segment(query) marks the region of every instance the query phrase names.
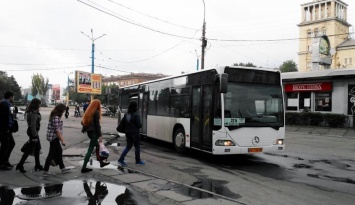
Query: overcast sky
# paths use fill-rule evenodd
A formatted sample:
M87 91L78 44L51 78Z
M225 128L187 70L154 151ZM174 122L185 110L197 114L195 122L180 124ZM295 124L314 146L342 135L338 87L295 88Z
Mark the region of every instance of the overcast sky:
M197 55L201 55L201 40L204 9L203 0L49 0L0 0L0 70L6 71L9 75L13 75L21 87L26 88L31 85L31 75L38 73L49 79L49 83L66 86L68 74L71 79L75 75L69 73L77 70L91 72L91 46L92 42L89 38L92 29L95 38L105 35L95 41L95 73L99 73L105 76L126 74L132 72L161 73L171 75L179 74L183 71L188 72L196 70ZM208 42L205 58L205 68L211 68L217 66L226 66L241 62L251 62L258 66L273 68L278 67L286 60L293 60L298 64L298 40L299 34L297 25L301 20L301 5L312 0L249 0L245 1L235 0L205 0L206 37ZM344 0L348 5L348 22L355 26L355 4L349 0ZM260 40L279 40L280 41L257 41ZM281 39L296 39L286 41Z

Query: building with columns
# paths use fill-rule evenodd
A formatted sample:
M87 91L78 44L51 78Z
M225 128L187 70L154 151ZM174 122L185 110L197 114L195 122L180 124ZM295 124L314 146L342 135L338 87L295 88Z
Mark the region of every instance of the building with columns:
M348 4L340 0L313 0L312 2L306 3L301 5L302 9L302 14L301 23L298 24L299 30L299 53L298 51L299 59L299 71L323 70L324 66L320 65L316 69L312 63L312 47L315 36L326 35L329 40L332 57L332 62L330 66L330 69L355 67L353 63L355 54L355 39L350 39L349 30L350 25L347 21L347 10Z
M287 112L300 112L305 111L323 113L342 114L349 117L345 126L354 127L355 111L355 39L351 39L349 33L349 29L351 25L347 22L347 4L340 0L314 0L311 2L302 4L302 19L300 24L298 24L299 30L299 72L294 72L282 73L282 77L285 95L285 107Z

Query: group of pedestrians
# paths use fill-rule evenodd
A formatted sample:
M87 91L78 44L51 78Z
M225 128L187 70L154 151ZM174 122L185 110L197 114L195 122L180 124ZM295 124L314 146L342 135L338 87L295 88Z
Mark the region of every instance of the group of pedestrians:
M48 154L43 168L40 161L41 145L39 134L41 127L41 123L42 117L40 113L41 100L34 98L26 108L27 134L29 138L26 149L22 150L24 152L19 162L15 168L22 173L26 173L24 164L29 155L33 154L35 159L34 171L43 171L43 176L48 176L50 165L58 165L63 173L71 170L64 165L62 155L63 151L61 146L67 146L63 134L63 122L61 118L67 109L66 105L59 103L51 112L49 118L46 137L50 144ZM100 163L100 167L104 167L110 163L103 160L98 153L99 147L99 142L102 142L101 122L101 104L100 100L96 99L86 104L84 114L82 119L83 131L86 132L90 139L90 143L86 153L81 171L83 173L92 171L92 169L87 168L87 164L95 147L96 147L96 155L97 159ZM0 170L11 170L13 166L9 161L10 156L12 151L15 146L15 142L12 133L12 128L17 115L11 110L14 95L11 91L7 91L4 95L4 100L1 101L0 108L0 140L1 144L0 151ZM125 131L127 140L127 144L118 161L120 166L126 166L125 157L134 144L135 147L135 158L137 166L146 164L140 158L140 137L139 130L142 126L140 117L137 111L137 102L131 102L127 112L124 117L125 123Z

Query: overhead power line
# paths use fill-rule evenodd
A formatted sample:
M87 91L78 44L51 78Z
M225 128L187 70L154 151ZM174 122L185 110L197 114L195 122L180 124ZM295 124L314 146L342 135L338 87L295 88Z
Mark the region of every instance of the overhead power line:
M23 63L0 63L0 65L9 65L24 66L47 66L51 65L49 66L58 65L66 65L81 64L85 64L83 63L72 63L56 64L39 64Z
M149 15L139 11L137 11L133 9L116 2L112 0L108 0L108 1L113 3L117 5L132 11L140 14L147 17L163 22L171 25L176 26L187 29L192 30L196 30L196 28L192 28L176 24L159 18Z
M69 66L65 67L51 68L34 69L16 69L4 70L7 71L25 71L29 72L27 71L42 70L58 70L65 69L76 68L83 67L92 66L90 65L85 65L81 66L77 66L67 67Z
M77 0L77 1L95 9L101 12L114 17L120 20L136 26L144 28L149 30L152 31L162 34L171 36L181 38L188 39L201 40L197 38L192 38L184 36L177 35L161 31L155 29L142 25L126 20L120 17L113 14L107 12L94 6L84 2L80 0Z
M202 40L199 38L194 38L178 35L165 32L155 29L136 23L129 21L110 13L103 10L87 3L80 0L76 0L78 1L101 12L133 25L153 31L158 33L175 37L188 39L193 40ZM307 37L305 38L296 38L276 39L225 39L211 38L207 38L207 40L211 41L215 41L234 42L273 42L284 41L301 40L305 40L311 38L316 38L314 37ZM338 34L332 35L328 35L330 38L330 36L334 36L347 35L352 34L352 32L348 33Z

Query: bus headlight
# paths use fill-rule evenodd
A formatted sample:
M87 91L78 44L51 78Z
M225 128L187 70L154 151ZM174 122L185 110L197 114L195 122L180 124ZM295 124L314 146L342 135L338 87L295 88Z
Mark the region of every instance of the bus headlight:
M281 139L277 139L274 143L274 145L284 145L284 142L283 141L285 140Z
M229 140L217 140L215 144L217 146L235 146L235 143L233 141Z

